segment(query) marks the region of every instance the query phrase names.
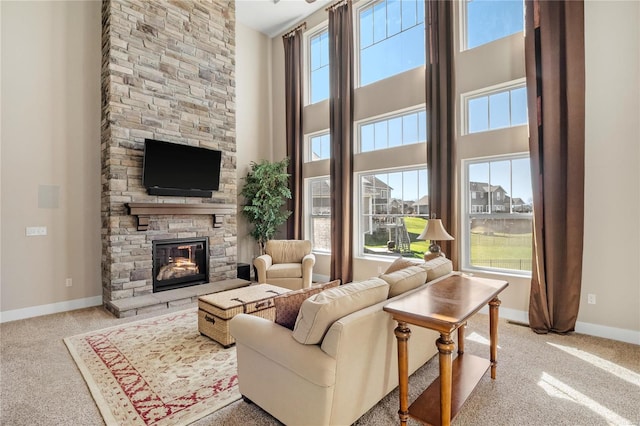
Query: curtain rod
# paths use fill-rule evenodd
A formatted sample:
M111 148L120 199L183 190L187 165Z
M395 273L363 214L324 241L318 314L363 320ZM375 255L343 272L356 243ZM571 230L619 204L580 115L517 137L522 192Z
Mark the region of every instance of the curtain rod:
M301 29L306 29L306 21L305 21L290 31L286 33L281 37L286 38L293 36L293 34L297 31Z
M340 0L335 3L325 8L325 11L329 11L334 9L344 4L349 2L351 0Z

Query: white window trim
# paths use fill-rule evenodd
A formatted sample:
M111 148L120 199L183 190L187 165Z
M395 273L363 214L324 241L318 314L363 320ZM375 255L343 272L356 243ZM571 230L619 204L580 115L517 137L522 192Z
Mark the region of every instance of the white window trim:
M470 133L469 130L469 115L468 104L469 100L476 98L488 96L495 94L509 91L523 87L526 87L526 78L522 78L464 93L460 95L461 115L461 136L480 134L486 132L519 127L528 125L527 123L493 129L488 129L483 131Z
M366 175L380 173L391 173L416 170L422 168L427 168L426 164L421 165L417 165L389 168L383 168L372 170L365 170L354 173L354 184L358 186L354 191L355 198L353 208L353 216L352 216L354 225L353 240L354 247L353 258L356 259L385 260L389 260L391 256L383 255L377 255L364 252L364 234L360 232L360 218L363 214L361 210L362 188L360 181L362 175Z
M460 207L459 229L461 230L460 234L460 247L459 249L461 262L460 269L464 271L473 272L479 272L522 277L531 277L531 272L497 268L472 266L470 260L470 252L469 248L471 239L470 232L467 222L471 215L480 214L484 217L503 218L512 218L512 213L470 213L468 196L470 189L468 182L468 168L469 164L491 162L506 160L514 160L526 158L530 158L530 152L520 152L509 154L470 158L461 160ZM533 217L533 213L520 213L518 217Z
M311 47L310 42L313 37L325 31L328 31L328 22L326 21L306 31L303 35L304 46L303 51L304 60L303 63L303 86L304 84L303 90L304 96L303 100L304 106L312 105L311 102L311 60Z
M361 130L364 125L370 124L381 121L395 118L414 113L426 112L426 104L420 104L386 113L375 116L368 117L364 119L354 122L355 130L354 147L354 155L364 153L361 149ZM396 147L391 147L375 150L374 151L380 151L396 149L407 145L403 145ZM424 137L428 138L428 128ZM426 139L425 142L417 142L420 143L427 143ZM367 151L366 153L373 152L371 151ZM412 145L414 144L407 144Z
M469 50L478 48L494 42L503 38L511 36L518 33L516 33L505 36L500 37L490 42L479 45L472 48L468 48L467 37L467 23L468 19L467 12L467 6L468 0L463 0L459 2L455 2L458 6L459 38L459 51L462 52ZM520 33L524 34L524 27L522 32L521 30ZM523 7L523 14L524 12L524 5Z
M313 244L312 221L313 216L311 213L313 209L313 200L311 192L311 182L314 180L327 179L331 178L327 175L320 175L307 178L304 179L304 192L303 196L304 202L304 209L307 213L304 214L304 231L305 239L312 241L313 252L316 253L328 254L332 251L315 248L315 244Z
M311 156L312 152L311 143L311 139L319 136L330 135L330 131L327 129L320 131L304 134L304 148L303 146L304 163L309 163L317 161L329 160L327 159L312 160Z

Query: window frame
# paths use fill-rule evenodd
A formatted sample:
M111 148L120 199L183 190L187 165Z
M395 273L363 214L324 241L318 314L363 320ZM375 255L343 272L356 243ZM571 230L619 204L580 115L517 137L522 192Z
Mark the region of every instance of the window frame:
M331 159L329 151L329 157L314 160L312 157L313 152L312 143L312 139L316 137L321 137L327 135L329 136L329 145L331 142L330 131L326 129L316 132L304 134L304 163L311 163L321 161L326 161Z
M413 114L418 114L418 124L417 131L419 136L419 113L426 113L426 105L423 104L418 105L403 109L393 111L380 115L368 117L360 121L354 122L354 130L355 134L354 143L354 155L363 154L374 152L386 151L396 149L415 144L427 143L429 135L425 119L425 140L405 144L403 143L397 146L389 146L387 138L387 145L385 148L375 149L367 151L362 151L362 128L363 126L385 121L386 122L395 118L401 118ZM387 136L389 131L387 126Z
M511 91L517 89L526 88L526 78L521 78L515 80L464 93L460 94L461 118L461 135L463 136L479 134L492 131L515 128L521 126L528 126L528 121L527 123L512 125L511 106ZM472 132L469 131L469 101L485 97L489 98L491 96L500 93L509 93L509 121L510 125ZM490 116L490 105L487 108L489 118Z
M518 32L499 37L490 41L471 48L468 47L468 18L467 7L468 3L473 0L462 0L460 3L458 16L459 24L459 51L462 52L482 47L502 39L508 37L512 36L518 33ZM525 20L523 16L523 29L519 32L524 34L524 26L526 25ZM523 15L525 11L524 0L523 1Z
M354 216L354 248L353 257L363 259L373 259L377 260L384 259L389 259L393 257L398 257L397 253L390 255L380 255L364 252L365 245L363 228L361 225L361 220L364 216L362 209L362 200L363 196L362 191L361 179L363 175L367 175L383 173L392 173L418 171L427 171L427 164L416 164L399 167L395 167L363 170L353 173L354 179L354 197L355 195L353 212ZM420 217L429 216L429 214L421 214L417 213L412 215L404 215L402 216ZM428 181L425 184L428 192ZM387 213L386 216L392 216L392 213ZM371 215L375 215L373 212Z
M311 66L311 40L326 31L328 35L328 23L326 21L322 23L304 33L304 65L303 63L304 71L304 104L305 106L317 104L328 100L328 98L312 103L311 101L312 97ZM328 58L327 66L330 66ZM329 85L328 89L330 89Z
M520 270L492 267L476 266L471 264L471 234L469 225L471 220L477 217L487 219L512 219L516 213L520 218L531 218L532 224L531 234L533 239L533 211L526 213L517 213L492 212L491 203L492 197L488 196L488 201L487 212L481 211L472 212L474 206L470 204L469 165L494 162L499 161L529 159L531 155L527 152L514 153L481 157L470 158L461 160L461 185L460 208L460 220L461 240L459 250L461 257L461 270L471 272L479 272L521 277L531 277L532 272ZM510 209L513 209L513 195L509 195L512 204ZM510 181L513 179L511 169L510 176ZM487 183L491 186L491 180Z
M380 3L387 0L373 0L369 1L365 1L353 9L354 31L354 82L355 88L363 87L372 84L376 84L400 74L400 73L393 74L382 79L371 82L363 86L361 76L362 67L361 60L361 40L360 35L361 33L360 16L361 11L370 7L373 8L378 3ZM412 69L425 66L426 62L426 56L423 64L403 71L401 73L410 71ZM426 7L424 10L425 15L422 24L426 29L427 24ZM423 39L423 50L427 50L424 44L427 42ZM393 35L401 34L402 30L398 33ZM424 0L416 0L419 2ZM385 40L389 38L388 35Z
M314 236L313 221L314 217L324 218L328 216L324 215L313 214L313 208L312 185L314 181L326 180L330 180L330 176L326 175L322 175L320 176L315 176L304 179L304 210L305 208L304 219L305 224L304 227L305 239L311 241L314 252L325 254L331 254L331 242L329 242L329 249L327 250L320 248L314 243ZM328 217L331 218L331 209Z

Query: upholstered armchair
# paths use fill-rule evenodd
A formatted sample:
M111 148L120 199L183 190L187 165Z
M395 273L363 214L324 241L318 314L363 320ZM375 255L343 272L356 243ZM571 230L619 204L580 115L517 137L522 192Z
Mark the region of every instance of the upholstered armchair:
M256 269L258 283L266 283L294 290L303 288L310 287L312 279L312 273L315 262L315 257L311 252L312 249L311 242L307 240L268 240L265 245L265 254L258 257L254 260L254 265Z

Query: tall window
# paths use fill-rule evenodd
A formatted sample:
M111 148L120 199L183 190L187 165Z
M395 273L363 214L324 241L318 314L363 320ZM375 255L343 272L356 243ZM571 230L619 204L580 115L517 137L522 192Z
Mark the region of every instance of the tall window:
M328 31L325 27L325 29L311 36L309 40L309 103L312 104L329 98L329 60L328 37Z
M476 47L524 30L524 6L522 0L466 0L465 3L463 21L466 22L465 29L465 45L466 49L471 49Z
M426 142L426 114L424 110L402 114L392 117L364 123L359 126L360 134L359 140L360 144L359 148L360 152L365 152L389 148L416 143Z
M425 64L425 50L424 41L424 0L383 0L374 2L358 11L360 66L360 87Z
M467 161L465 169L466 177L465 187L466 197L465 233L467 243L464 249L464 262L466 268L524 273L530 273L532 256L532 195L529 156L511 156Z
M359 174L358 180L359 186L359 220L360 244L359 251L361 255L366 254L396 256L417 257L421 258L428 247L427 242L415 239L424 229L429 212L427 171L425 167L400 170L368 172Z
M310 136L308 139L309 143L308 156L307 161L314 161L328 159L330 158L330 133L323 133L316 135Z
M331 219L330 180L328 176L307 179L307 211L312 213L309 216L307 235L310 240L315 251L324 251L329 252L331 249Z
M526 89L523 83L508 88L490 91L485 91L471 95L463 95L463 102L466 115L466 130L462 133L473 133L527 124L528 120L527 115L527 108Z

